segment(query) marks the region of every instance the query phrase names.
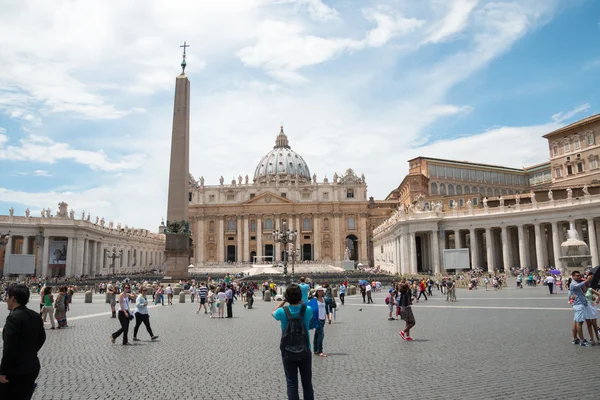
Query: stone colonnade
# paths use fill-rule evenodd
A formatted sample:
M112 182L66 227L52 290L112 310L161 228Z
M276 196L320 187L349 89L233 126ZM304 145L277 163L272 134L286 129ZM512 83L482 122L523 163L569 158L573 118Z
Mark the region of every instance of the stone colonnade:
M517 207L498 207L464 211L430 212L396 215L376 229L374 241L375 264L393 273L412 274L423 272L442 273L444 269L444 249L468 249L469 263L466 267L476 268L480 267L490 272L501 270L507 271L514 267L538 269L551 266L560 269L560 245L566 238L566 233L572 223L578 233L579 238L587 243L591 253L593 266L600 264L598 228L600 228L600 194L581 198L524 205Z

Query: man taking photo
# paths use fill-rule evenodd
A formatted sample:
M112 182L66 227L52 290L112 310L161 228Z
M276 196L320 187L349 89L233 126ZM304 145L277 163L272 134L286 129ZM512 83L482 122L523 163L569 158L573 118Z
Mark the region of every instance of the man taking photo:
M2 332L3 340L3 353L0 365L0 399L23 400L31 399L40 369L40 365L37 353L46 341L46 336L42 320L38 312L31 310L26 307L30 297L29 289L24 285L13 285L8 288L6 301L9 314Z

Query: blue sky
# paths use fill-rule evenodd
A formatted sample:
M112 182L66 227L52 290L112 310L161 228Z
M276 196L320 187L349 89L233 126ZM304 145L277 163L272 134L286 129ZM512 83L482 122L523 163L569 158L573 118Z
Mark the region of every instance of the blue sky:
M58 201L67 201L79 216L82 211L138 227L155 229L165 214L174 82L181 58L179 43L189 41L187 74L192 84L191 141L191 174L204 177L207 184L217 184L221 174L228 181L239 175L252 174L260 158L272 147L282 121L292 147L302 155L319 180L350 168L366 175L370 195L383 199L406 175L408 159L419 155L523 167L548 160L548 150L542 134L600 111L600 3L593 0L361 0L230 0L221 2L155 1L112 3L23 1L0 5L0 161L0 213L5 214L12 205L20 216L28 206L36 216L41 208L56 209Z

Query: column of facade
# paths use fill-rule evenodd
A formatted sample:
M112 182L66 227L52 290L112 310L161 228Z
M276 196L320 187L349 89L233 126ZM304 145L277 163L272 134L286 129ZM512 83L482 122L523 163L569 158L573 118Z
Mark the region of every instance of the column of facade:
M368 253L368 247L369 237L367 233L368 231L368 218L366 214L360 216L360 238L359 236L360 251L358 257L359 263L362 259L367 265L369 260ZM398 268L400 268L400 264L398 264Z
M486 238L487 256L488 272L494 272L495 269L494 256L492 228L490 227L489 227L485 229Z
M316 260L321 260L321 240L320 238L321 234L320 229L321 231L321 226L320 222L321 214L314 214L313 218L314 222L314 248L313 255L314 255L313 259Z
M563 266L562 265L559 259L560 255L561 257L560 248L559 227L559 223L555 221L556 222L552 222L552 237L553 253L555 261L554 269L560 268Z
M245 215L243 220L244 222L244 232L243 253L243 261L247 262L250 261L249 236L250 235L249 228L249 220L248 215Z
M478 267L478 257L477 244L476 233L474 228L469 229L470 241L471 264L472 269L474 269Z
M440 258L439 235L439 231L431 231L431 249L433 261L434 273L439 275L441 272Z
M196 242L196 263L200 263L205 261L204 251L205 249L205 222L204 217L198 217L197 223ZM158 263L160 266L160 255L159 257Z
M243 255L244 254L243 249L243 239L244 233L242 227L243 229L243 217L238 215L237 220L237 249L236 247L237 262L245 261Z
M38 255L39 259L38 264L39 268L38 273L41 273L41 276L45 278L48 274L49 254L49 246L51 238L48 236L44 236L43 239L42 253Z
M340 260L341 254L340 245L341 247L340 230L340 213L335 213L334 216L334 242L333 251L334 253L333 258L334 262Z
M410 273L410 265L409 267L410 259L410 245L407 232L402 232L400 237L401 243L401 273L406 274Z
M224 262L225 257L224 252L224 217L220 216L219 218L218 239L218 250L217 261L220 263Z
M519 225L518 227L517 225L518 239L519 262L520 263L519 267L522 268L526 268L528 267L526 259L526 250L525 245L526 247L525 236L525 226L523 225Z
M413 274L417 274L417 258L415 234L414 232L410 232L409 235L410 257L410 273Z
M510 267L511 262L510 245L508 234L508 227L504 225L501 229L502 250L504 271L506 272L510 271Z
M67 254L66 258L65 275L66 276L68 277L73 276L74 272L73 271L74 257L75 259L74 248L75 248L74 243L74 237L68 237L67 240Z
M4 276L8 276L10 272L9 273L9 268L8 263L9 265L9 259L12 252L12 236L11 234L8 238L4 253L4 267L3 272Z
M257 233L256 231L257 237L257 244L256 255L258 258L262 257L263 253L262 240L262 218L259 214L256 219L256 223L257 227L256 226Z
M534 225L535 235L535 240L537 268L540 269L544 268L543 259L542 240L541 227L539 223Z
M275 241L274 260L275 261L283 261L281 257L282 248L281 247L281 243ZM280 223L280 217L278 214L275 218L275 230L279 230L281 233L283 228L281 224Z
M590 251L592 258L592 266L598 266L600 263L599 258L597 241L595 225L593 218L588 218L587 221L588 228L589 246Z
M455 247L455 249L459 249L463 247L462 240L460 233L460 229L459 231L458 229L454 231Z
M94 274L96 262L96 251L97 247L95 241L90 241L89 244L89 265L85 272L86 275L93 276Z

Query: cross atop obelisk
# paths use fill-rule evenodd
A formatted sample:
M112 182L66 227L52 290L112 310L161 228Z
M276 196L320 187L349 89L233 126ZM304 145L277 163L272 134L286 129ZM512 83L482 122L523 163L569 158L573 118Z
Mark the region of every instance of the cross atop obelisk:
M186 41L184 41L184 44L179 46L183 48L183 57L181 65L182 69L182 74L185 74L185 69L187 65L186 60L186 48L191 46L186 44Z
M166 236L166 270L165 275L177 280L187 278L190 255L189 251L190 231L188 216L189 196L189 125L190 103L190 82L184 73L186 65L186 47L190 46L184 41L184 49L181 74L176 79L170 162L168 198L167 221L165 232Z

